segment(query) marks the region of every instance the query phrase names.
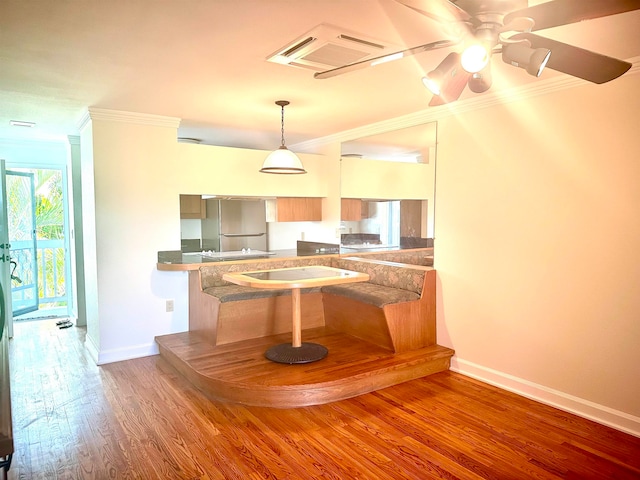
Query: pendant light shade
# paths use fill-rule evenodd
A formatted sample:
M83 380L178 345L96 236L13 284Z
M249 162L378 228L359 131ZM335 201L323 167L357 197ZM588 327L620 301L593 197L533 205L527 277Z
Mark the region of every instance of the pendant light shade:
M307 173L303 166L301 161L296 154L287 149L284 138L284 107L290 103L284 100L274 102L281 107L281 146L267 156L260 171L261 173L284 174L303 174Z

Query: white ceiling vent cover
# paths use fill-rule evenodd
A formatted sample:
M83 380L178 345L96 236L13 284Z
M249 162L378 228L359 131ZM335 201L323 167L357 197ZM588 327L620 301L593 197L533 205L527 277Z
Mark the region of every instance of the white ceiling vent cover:
M335 68L343 65L395 52L402 49L401 47L337 27L325 24L321 24L280 49L268 57L266 61L319 71Z

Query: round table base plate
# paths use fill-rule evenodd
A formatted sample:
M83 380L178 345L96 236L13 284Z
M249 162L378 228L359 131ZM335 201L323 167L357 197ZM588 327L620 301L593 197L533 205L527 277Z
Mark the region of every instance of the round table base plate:
M314 362L322 359L326 357L328 353L328 349L321 344L303 342L300 347L295 347L289 343L276 345L268 349L265 353L265 357L270 360L278 363L289 364L301 364Z

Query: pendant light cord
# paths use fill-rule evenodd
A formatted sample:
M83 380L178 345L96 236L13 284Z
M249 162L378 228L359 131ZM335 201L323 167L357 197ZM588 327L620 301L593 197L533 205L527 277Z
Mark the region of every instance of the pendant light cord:
M291 102L284 100L280 100L275 102L276 104L277 105L281 107L281 147L282 147L286 148L285 144L284 133L284 108Z
M281 146L285 147L284 130L284 105L282 105L281 108Z

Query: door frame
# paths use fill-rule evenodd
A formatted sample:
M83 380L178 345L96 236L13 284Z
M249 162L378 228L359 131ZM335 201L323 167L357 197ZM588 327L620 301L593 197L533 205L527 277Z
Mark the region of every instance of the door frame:
M6 163L4 159L0 159L0 244L3 248L0 248L0 254L2 258L0 261L0 281L2 284L2 289L4 309L2 313L4 317L4 327L9 338L13 338L13 322L11 298L10 263L8 235L8 218L6 202L6 182L5 169Z
M40 162L20 161L6 161L6 168L12 170L55 170L61 173L62 204L63 206L63 221L65 260L65 272L67 297L66 316L73 317L76 315L76 302L75 273L73 267L74 262L75 250L72 240L73 235L71 225L71 210L72 206L70 202L71 194L71 186L69 182L69 164ZM11 324L11 332L13 329L13 318Z

